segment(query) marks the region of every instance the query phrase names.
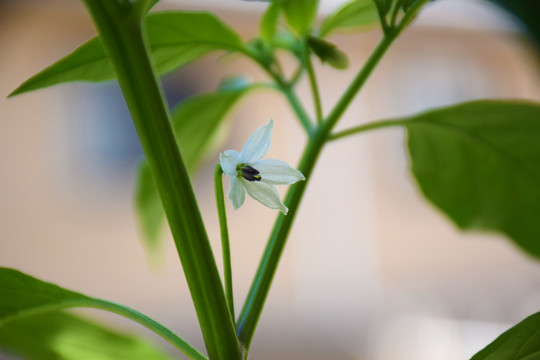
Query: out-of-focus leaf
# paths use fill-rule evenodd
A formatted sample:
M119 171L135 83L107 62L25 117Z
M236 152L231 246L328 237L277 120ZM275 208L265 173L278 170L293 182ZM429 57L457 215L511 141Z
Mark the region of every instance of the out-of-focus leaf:
M283 0L280 2L284 12L287 23L297 32L301 35L306 35L310 33L314 21L317 13L318 4L318 0Z
M515 326L506 331L485 348L473 356L471 360L534 360L540 358L540 313L537 313L527 318Z
M54 311L13 320L0 326L0 359L3 351L16 355L28 360L78 360L82 359L105 360L115 360L119 359L132 360L163 360L172 358L149 342L136 336L116 331L80 317L59 311Z
M249 87L246 81L238 78L226 80L218 92L200 95L185 99L173 111L173 129L185 164L189 172L193 173L215 138L217 131L228 113L237 101L248 91ZM159 243L159 236L165 217L158 190L147 164L143 162L139 169L135 193L137 217L142 230L143 240L148 246L150 251L154 250Z
M310 36L308 39L307 43L309 47L323 63L327 63L333 67L339 69L346 69L349 65L349 59L345 53L338 49L336 45L332 43L322 39Z
M540 104L516 101L477 101L432 111L412 117L406 124L409 135L408 144L413 172L424 195L451 218L461 229L479 229L499 232L507 235L520 247L535 257L540 257L540 228L537 223L540 218Z
M150 49L150 54L156 70L160 74L168 72L213 51L221 50L232 51L243 51L244 47L241 39L235 31L215 16L209 13L197 12L168 11L147 14L145 28ZM82 45L71 53L27 80L10 94L11 96L61 83L75 81L84 81L97 82L114 79L115 75L114 70L99 39L95 37Z
M113 312L135 321L151 329L168 340L191 359L205 359L199 352L186 342L152 319L134 310L119 304L86 296L79 293L64 289L54 284L45 282L13 269L0 267L0 346L4 346L15 351L14 347L20 339L16 336L5 338L1 333L6 326L11 329L21 329L16 325L12 328L10 324L21 320L25 326L31 326L32 320L24 320L53 311L73 307L84 307L95 308ZM42 332L38 323L38 332ZM10 334L12 330L5 330ZM6 342L1 342L4 338ZM51 332L55 329L51 328Z
M277 2L271 2L268 7L263 16L261 20L260 27L260 31L261 37L267 41L271 41L274 36L275 35L281 10L281 5Z
M345 5L329 16L322 23L320 30L320 36L324 37L336 30L347 28L359 28L378 23L378 16L377 9L373 0L353 0Z
M137 218L142 239L144 239L144 244L148 246L150 254L156 251L165 219L165 215L156 185L147 162L142 160L137 169L135 191L135 206Z

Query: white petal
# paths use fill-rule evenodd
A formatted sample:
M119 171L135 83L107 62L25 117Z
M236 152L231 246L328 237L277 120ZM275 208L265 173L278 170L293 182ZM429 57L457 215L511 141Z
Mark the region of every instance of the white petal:
M231 201L235 210L236 210L244 203L245 197L245 188L243 182L240 177L234 176L236 177L231 177L231 182L230 187L228 193L228 197Z
M239 162L240 155L237 151L233 150L227 150L223 152L225 153L220 153L220 164L222 169L225 174L231 177L237 177L237 172L236 168Z
M279 197L279 193L277 191L273 186L263 182L259 181L249 181L242 179L242 181L247 192L252 198L260 202L264 205L272 209L276 209L282 211L286 215L288 211L287 207L282 203Z
M305 180L305 178L300 171L283 161L274 159L262 159L251 166L259 171L261 176L261 181L274 185L286 185L295 183L301 180Z
M271 137L273 126L273 120L272 119L265 125L260 127L252 134L243 147L240 154L240 163L252 164L260 160L267 152L270 146L271 141Z

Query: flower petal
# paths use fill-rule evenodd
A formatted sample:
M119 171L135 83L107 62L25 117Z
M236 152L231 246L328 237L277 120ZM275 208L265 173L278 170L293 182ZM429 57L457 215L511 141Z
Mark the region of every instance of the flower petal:
M228 193L228 197L231 201L235 210L236 210L244 203L245 197L245 188L243 182L240 177L236 176L235 177L231 177L231 181L230 186Z
M239 162L240 155L237 151L233 150L227 150L223 152L225 153L220 153L220 164L222 169L225 174L231 177L237 177L237 172L236 168Z
M272 209L276 209L282 211L286 215L289 209L280 201L279 194L275 188L271 185L264 183L260 181L254 181L252 182L241 179L242 182L248 194L254 199L258 201L264 205Z
M305 180L305 178L300 171L283 161L274 159L264 159L253 164L253 167L260 172L262 182L274 185L286 185L295 183L301 180Z
M272 119L265 125L257 128L247 141L243 147L240 154L240 163L252 164L260 160L267 152L270 146L271 141L271 137L273 126L273 121Z

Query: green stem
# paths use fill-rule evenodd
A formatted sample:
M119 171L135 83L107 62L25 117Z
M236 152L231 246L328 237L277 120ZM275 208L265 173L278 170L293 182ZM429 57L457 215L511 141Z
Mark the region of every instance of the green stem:
M219 220L222 249L223 267L225 288L225 292L231 316L234 320L235 319L232 275L232 271L229 236L224 197L222 178L223 171L220 164L217 163L214 174L214 180L216 203Z
M320 95L317 83L315 74L311 60L308 47L307 49L307 41L304 41L303 53L304 61L303 61L306 68L309 80L311 90L316 112L316 117L318 125L323 121L323 114Z
M403 125L407 121L401 120L387 120L385 121L379 121L361 125L330 135L328 139L329 141L333 141L344 137L371 130L381 128L395 126L399 126Z
M385 36L347 89L325 121L314 130L303 153L298 169L304 174L307 180L291 186L283 203L290 209L287 216L280 214L277 219L261 260L247 297L237 322L237 333L242 344L248 349L250 345L256 326L262 310L290 230L304 192L306 188L318 157L331 131L354 97L358 92L395 38L394 36Z
M185 166L176 144L170 122L170 117L148 55L142 31L142 18L133 12L132 4L124 5L112 0L84 0L115 69L118 80L136 128L152 174L156 182L194 304L209 358L222 360L241 359L241 350L235 332L234 324L229 312L219 274L202 219Z
M283 77L273 71L268 67L263 64L260 60L248 51L245 55L249 56L251 59L261 66L274 81L277 87L285 96L300 123L305 130L309 137L312 135L313 129L312 121L292 89L292 84L287 82Z
M97 299L91 299L99 302L91 301L86 305L90 307L115 313L122 316L130 319L146 327L166 340L182 352L192 360L209 360L197 350L188 343L179 337L166 327L145 315L135 310L116 303Z

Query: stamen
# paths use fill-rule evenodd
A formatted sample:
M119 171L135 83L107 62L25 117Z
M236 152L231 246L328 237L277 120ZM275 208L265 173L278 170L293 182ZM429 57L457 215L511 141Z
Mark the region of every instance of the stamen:
M242 177L247 180L250 181L259 181L261 180L261 176L259 175L259 171L250 166L244 166L246 167L242 167Z

